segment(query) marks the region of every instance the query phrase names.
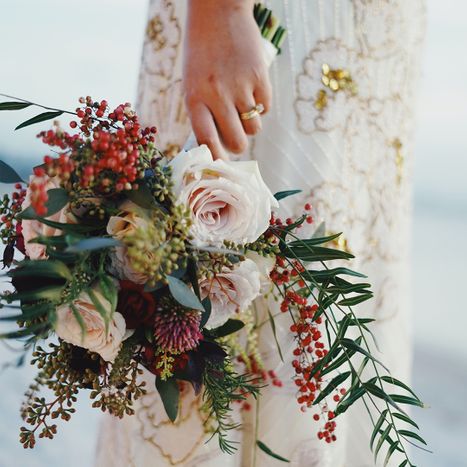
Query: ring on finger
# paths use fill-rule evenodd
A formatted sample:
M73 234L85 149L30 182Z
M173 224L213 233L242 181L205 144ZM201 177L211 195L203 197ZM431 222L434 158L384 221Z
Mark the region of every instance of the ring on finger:
M256 117L261 115L264 111L265 109L263 104L261 103L257 103L252 109L247 112L240 113L240 119L244 121L249 120Z

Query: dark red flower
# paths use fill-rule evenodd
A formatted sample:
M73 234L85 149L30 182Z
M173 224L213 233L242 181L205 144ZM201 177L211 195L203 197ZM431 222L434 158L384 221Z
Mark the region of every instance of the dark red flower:
M142 325L151 325L156 309L156 303L152 294L144 291L144 286L128 281L121 281L118 297L117 311L123 315L128 329L134 329Z
M25 245L24 238L22 232L22 224L17 222L16 227L16 240L15 245L18 250L23 254L25 254Z

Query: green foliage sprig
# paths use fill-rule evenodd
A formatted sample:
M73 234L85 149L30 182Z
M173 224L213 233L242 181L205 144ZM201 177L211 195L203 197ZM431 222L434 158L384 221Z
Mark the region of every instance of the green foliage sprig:
M245 400L247 395L251 395L256 398L259 396L260 387L254 377L246 375L240 375L235 372L229 359L225 358L222 364L207 360L206 363L206 368L203 376L204 388L203 398L206 409L209 415L208 419L214 420L216 425L213 430L212 437L217 435L220 449L225 453L232 454L236 451L236 443L228 439L228 432L239 427L239 424L234 422L231 417L232 407L232 402L237 401Z

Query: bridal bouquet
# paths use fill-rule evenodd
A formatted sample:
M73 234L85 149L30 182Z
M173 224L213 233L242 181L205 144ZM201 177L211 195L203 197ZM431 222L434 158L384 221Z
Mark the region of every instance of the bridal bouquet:
M97 102L84 97L69 126L77 131L72 135L55 123L54 128L37 135L54 150L25 182L14 169L0 160L0 182L14 184L15 190L0 201L1 237L5 245L3 260L13 288L0 294L0 320L16 323L18 328L1 337L21 339L39 373L28 391L22 413L26 426L21 428L20 439L25 447L34 447L37 437L53 438L57 430L56 419L69 420L79 391L88 390L94 406L120 417L133 414L133 403L147 391L139 375L144 371L151 372L169 419L177 419L181 386L189 383L203 398L208 425L224 451L233 453L234 447L226 432L237 427L231 420L232 403L258 397L265 384L283 385L274 373L265 368L257 347L258 324L253 301L264 296L279 302L278 314L287 313L296 345L292 355L283 355L278 341L277 353L295 369L298 409L311 412L319 424L318 437L326 442L335 441L336 418L361 398L378 412L371 442L377 454L386 441L389 458L394 451L405 453L405 442L423 441L415 432L395 423L414 424L400 404L423 405L411 389L385 372L384 365L374 357L369 346L371 319L356 316L351 307L372 297L369 284L348 281L363 275L331 262L350 259L353 255L332 247L338 235L325 236L319 227L312 238L302 238L299 231L304 223L313 223L308 204L299 218L281 220L276 213L280 200L297 192L293 190L271 194L254 161L214 161L207 147L202 145L168 160L156 148L156 128L142 128L129 103L110 110L106 101ZM45 112L22 123L18 128L61 116L64 111L47 108ZM16 99L0 104L0 110L19 110L36 104ZM285 460L257 439L258 447L278 459ZM274 335L276 314L267 313ZM367 380L362 375L365 367L375 374ZM49 388L50 401L41 394L41 388ZM389 394L389 387L400 389L404 394ZM352 328L358 338L348 337ZM411 465L407 457L402 465Z

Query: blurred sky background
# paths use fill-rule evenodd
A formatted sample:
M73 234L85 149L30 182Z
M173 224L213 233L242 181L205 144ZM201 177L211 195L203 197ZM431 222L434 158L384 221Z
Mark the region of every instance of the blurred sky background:
M419 116L415 157L413 261L414 307L414 386L431 408L415 412L424 436L435 454L414 453L417 465L424 467L467 467L467 404L465 400L467 384L467 303L463 289L467 281L467 167L467 88L464 81L467 74L467 2L463 0L428 0L428 32L418 111ZM0 0L0 92L62 108L76 108L76 97L85 94L107 99L113 104L134 100L147 4L142 0L82 0L78 3L55 0ZM39 442L34 452L23 451L17 439L17 429L20 423L18 412L23 393L34 373L26 368L4 370L0 375L0 467L91 466L99 413L89 407L87 397L82 397L81 406L69 424L62 426L55 441ZM31 166L40 161L44 153L44 145L34 139L39 127L30 127L15 133L12 128L38 110L20 113L0 112L0 158L15 164L25 177ZM11 361L15 356L0 343L0 362Z

